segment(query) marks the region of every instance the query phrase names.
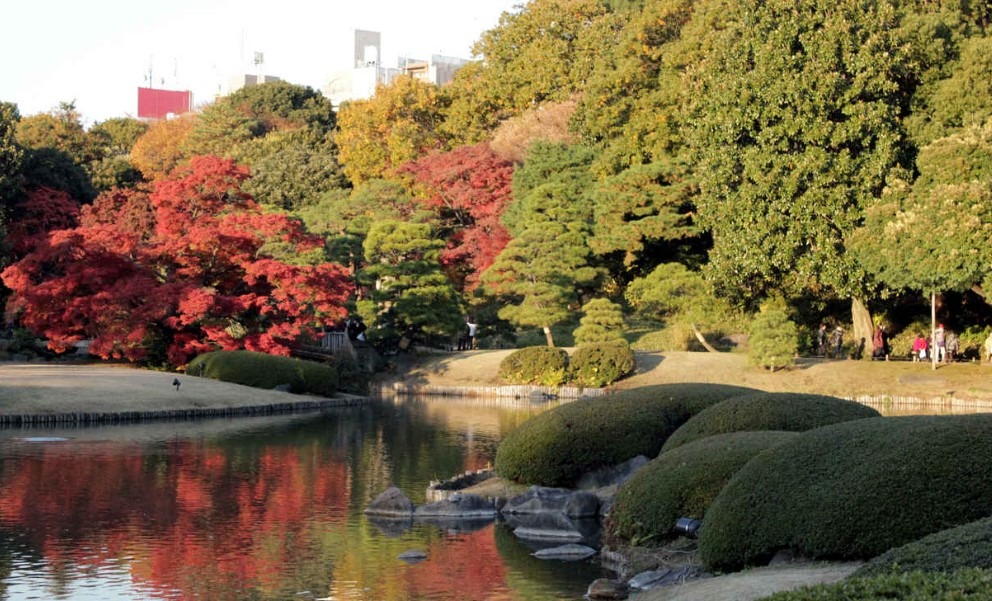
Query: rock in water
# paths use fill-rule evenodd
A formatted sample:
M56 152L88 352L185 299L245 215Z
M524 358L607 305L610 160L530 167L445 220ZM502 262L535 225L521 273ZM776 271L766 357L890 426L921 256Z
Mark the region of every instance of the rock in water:
M418 507L415 511L417 517L436 517L469 519L490 518L495 518L498 512L491 501L477 495L456 493L447 499Z
M410 564L419 562L424 560L427 558L427 554L420 550L409 550L400 554L398 557L400 560Z
M411 500L398 487L390 487L374 499L364 511L364 514L385 516L404 517L409 517L413 515L414 510L414 506Z
M587 594L588 599L601 600L621 600L626 599L629 595L629 588L626 583L616 580L602 578L593 581L590 585Z
M598 552L590 547L578 544L568 544L555 547L542 549L532 554L536 557L543 559L582 560L594 555Z

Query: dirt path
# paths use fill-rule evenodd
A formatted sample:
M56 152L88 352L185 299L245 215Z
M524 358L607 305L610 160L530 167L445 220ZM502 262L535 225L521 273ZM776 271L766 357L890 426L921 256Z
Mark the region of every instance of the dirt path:
M930 365L901 361L865 361L800 359L794 368L774 373L749 366L744 355L739 353L668 352L664 353L638 353L636 374L614 386L619 389L674 382L708 382L741 385L769 391L809 392L848 397L863 395L924 399L936 404L948 403L950 399L962 400L962 410L969 404L982 411L992 410L992 367L977 363L958 363L931 370ZM512 351L507 350L461 352L398 357L393 378L408 384L426 384L446 386L497 385L499 362Z
M762 598L778 592L792 590L806 586L838 582L854 572L861 564L857 562L839 563L817 563L798 563L758 568L718 577L690 581L682 585L655 589L634 594L630 597L631 601L749 601Z

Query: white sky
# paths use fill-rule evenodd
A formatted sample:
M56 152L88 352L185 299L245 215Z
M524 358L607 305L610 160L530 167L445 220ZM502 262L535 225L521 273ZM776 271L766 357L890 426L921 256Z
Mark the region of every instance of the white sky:
M257 73L253 61L255 51L264 53L263 73L320 90L329 80L330 71L352 67L354 28L381 32L383 66L394 66L398 55L427 59L432 53L472 59L470 48L483 32L496 26L503 11L513 11L523 0L268 0L16 0L4 3L2 32L0 36L0 101L17 103L22 117L52 110L62 101L74 101L86 125L113 117L136 115L137 87L146 85L150 67L155 88L191 89L196 106L209 101L218 93L226 93L229 79L239 73Z

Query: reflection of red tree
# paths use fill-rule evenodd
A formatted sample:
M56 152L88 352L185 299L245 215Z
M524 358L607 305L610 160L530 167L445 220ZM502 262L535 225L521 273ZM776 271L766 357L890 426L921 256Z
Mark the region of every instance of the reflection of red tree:
M464 601L494 599L494 591L507 591L507 596L500 598L511 599L515 597L508 590L505 565L496 547L491 527L478 531L435 542L428 551L428 560L406 571L407 588L412 598L435 597L442 593L445 598L450 598L452 591L457 591L457 599Z
M146 458L143 449L122 449L121 445L54 448L40 456L5 463L0 480L0 524L23 532L31 543L51 564L64 559L82 566L95 565L112 558L130 557L133 580L144 589L166 598L212 598L218 587L275 586L283 562L294 560L294 552L314 546L312 520L344 521L344 515L326 516L324 508L348 506L351 483L348 468L342 459L315 448L270 447L251 461L232 462L222 449L198 443L176 443L160 458Z

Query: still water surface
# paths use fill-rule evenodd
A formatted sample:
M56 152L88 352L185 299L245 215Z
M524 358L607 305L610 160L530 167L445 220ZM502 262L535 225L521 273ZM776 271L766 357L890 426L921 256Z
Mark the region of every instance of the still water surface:
M552 562L540 560L503 525L490 523L455 531L423 523L401 532L381 530L361 513L369 501L390 485L397 485L420 505L429 481L490 464L501 436L545 407L504 407L470 401L436 400L428 401L377 401L366 407L301 415L67 429L0 429L0 600L288 600L484 600L505 601L580 599L592 579L610 575L593 562ZM412 548L427 552L428 560L410 566L396 557Z

